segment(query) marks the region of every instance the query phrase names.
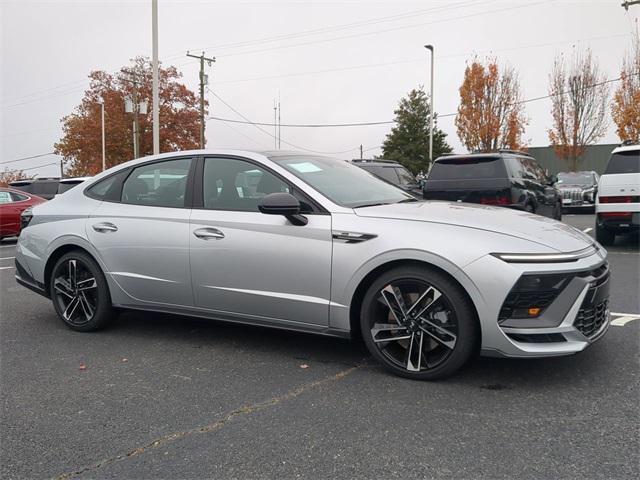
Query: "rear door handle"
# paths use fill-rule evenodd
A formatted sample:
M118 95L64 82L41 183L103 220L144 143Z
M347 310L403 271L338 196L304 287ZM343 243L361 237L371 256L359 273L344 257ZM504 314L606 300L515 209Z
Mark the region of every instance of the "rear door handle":
M222 239L226 237L219 229L213 228L207 227L209 228L202 228L198 229L193 232L196 237L205 240L218 239Z
M97 232L102 233L115 232L118 230L117 226L112 223L108 222L103 222L95 224L94 224L92 228Z

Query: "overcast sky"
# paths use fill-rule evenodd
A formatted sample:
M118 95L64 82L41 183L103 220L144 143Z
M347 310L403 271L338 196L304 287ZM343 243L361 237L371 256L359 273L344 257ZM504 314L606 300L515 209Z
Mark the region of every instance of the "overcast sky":
M391 120L398 100L415 86L427 84L427 56L423 44L432 43L436 48L435 109L442 116L456 111L465 64L474 54L496 56L500 63L508 62L518 69L525 99L547 94L548 76L555 54L570 54L574 48L591 47L608 79L617 77L640 15L640 6L632 6L627 13L618 0L584 1L541 0L361 1L170 1L159 0L160 60L166 65L175 65L184 73L184 83L195 91L198 84L198 62L185 56L187 49L218 57L209 74L209 87L235 109L253 121L272 122L274 97L281 96L282 123L341 123ZM50 152L61 134L60 119L74 110L88 85L87 74L94 69L117 70L136 55L151 55L151 1L29 1L2 1L1 22L0 162ZM338 156L356 158L360 143L368 150L365 155L377 154L390 125L341 128L283 128L282 141L320 152L347 152ZM272 149L274 139L250 125L231 125L209 119L207 129L208 148ZM551 123L549 99L528 103L525 108L530 121L524 136L532 146L548 145L547 130ZM211 115L240 120L237 114L208 93ZM455 132L453 117L443 117L439 122L456 151L463 151ZM4 166L29 168L56 162L57 156L46 156ZM51 165L29 171L43 176L59 174L58 167ZM618 142L613 126L601 143ZM286 36L275 41L268 37Z

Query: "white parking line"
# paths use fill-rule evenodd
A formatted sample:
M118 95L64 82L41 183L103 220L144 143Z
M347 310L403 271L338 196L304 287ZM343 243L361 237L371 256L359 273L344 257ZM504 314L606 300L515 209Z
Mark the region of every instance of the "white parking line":
M590 227L587 228L583 230L584 233L588 233L594 229Z
M0 261L4 260L8 260L15 259L15 257L2 257L1 259L0 257Z
M11 266L8 266L4 267L0 267L0 270L12 269L15 267Z
M611 316L618 317L611 321L611 325L616 326L624 326L628 323L635 320L640 320L640 314L636 314L622 313L611 312Z

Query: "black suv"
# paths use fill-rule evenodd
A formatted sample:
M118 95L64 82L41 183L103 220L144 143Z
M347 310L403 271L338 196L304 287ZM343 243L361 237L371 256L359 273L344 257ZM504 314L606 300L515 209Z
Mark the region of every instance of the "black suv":
M480 153L444 156L435 160L424 186L423 194L425 199L434 200L444 200L502 206L523 210L560 220L562 213L562 202L560 194L554 185L556 179L548 176L533 157L525 153L511 150L501 150L494 153Z
M398 162L389 160L375 159L353 159L352 163L386 181L393 184L418 197L422 197L422 190L418 182L412 173Z
M58 191L58 186L61 178L53 177L47 178L26 179L14 181L9 184L12 188L23 191L27 193L33 194L45 199L50 200L54 198Z

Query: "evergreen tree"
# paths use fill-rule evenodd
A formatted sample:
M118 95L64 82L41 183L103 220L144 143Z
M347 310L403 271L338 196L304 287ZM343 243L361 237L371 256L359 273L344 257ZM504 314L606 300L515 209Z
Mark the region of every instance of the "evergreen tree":
M411 90L407 97L401 99L398 108L394 111L396 124L386 138L382 147L382 158L397 161L416 174L421 171L427 172L429 168L429 126L430 106L427 100L427 96L422 88ZM438 128L434 121L433 159L452 151L445 138L448 135Z

